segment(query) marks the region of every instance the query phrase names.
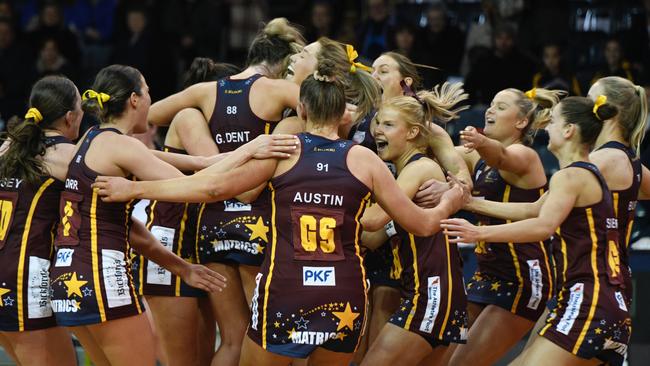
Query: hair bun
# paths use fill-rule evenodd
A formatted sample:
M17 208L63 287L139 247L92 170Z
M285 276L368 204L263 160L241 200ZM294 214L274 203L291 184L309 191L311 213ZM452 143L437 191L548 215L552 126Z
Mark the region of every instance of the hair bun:
M334 81L336 78L336 65L334 61L328 59L319 60L317 69L314 73L314 77L316 80L330 82Z

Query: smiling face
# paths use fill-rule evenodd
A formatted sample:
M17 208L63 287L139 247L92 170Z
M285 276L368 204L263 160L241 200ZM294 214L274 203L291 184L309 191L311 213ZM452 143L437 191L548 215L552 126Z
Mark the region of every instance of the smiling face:
M288 70L287 79L299 85L310 75L315 71L318 63L317 57L321 49L321 45L317 42L313 42L303 48L302 52L292 55L290 58L291 61Z
M374 61L372 66L373 70L372 76L378 81L381 86L383 92L382 97L383 100L387 100L393 97L402 95L403 93L400 83L404 78L400 72L398 63L391 57L387 55L382 55Z
M508 90L504 90L496 94L485 114L485 123L484 132L486 136L502 142L515 136L520 136L524 127L527 123L522 115L520 107L517 104L518 96L513 92Z
M388 107L380 109L373 123L373 128L371 129L377 145L377 153L382 160L395 162L404 154L414 137L414 133L405 121L401 118L400 114L396 109ZM415 135L418 135L416 130Z

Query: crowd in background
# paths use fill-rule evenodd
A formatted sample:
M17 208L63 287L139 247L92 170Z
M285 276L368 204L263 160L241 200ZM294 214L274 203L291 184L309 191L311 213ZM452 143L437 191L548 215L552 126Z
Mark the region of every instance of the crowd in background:
M302 25L308 43L324 36L354 45L368 65L384 51L394 50L407 56L417 63L437 67L438 71L423 67L424 85L429 87L448 79L464 81L472 106L449 130L453 137L467 124L482 126L484 110L496 92L509 87L525 90L535 87L563 89L574 95L583 95L595 79L610 75L621 76L650 89L650 0L421 0L411 1L401 0L118 0L0 0L0 130L4 129L10 117L24 112L29 89L34 82L45 75L65 74L84 90L99 69L111 63L127 64L140 69L150 86L153 102L179 90L184 72L195 56L210 57L218 61L240 64L244 62L247 48L263 21L280 16ZM540 136L535 144L550 175L557 165L546 150L544 136ZM648 164L650 149L644 148L644 160ZM637 237L650 236L649 228L647 234L637 229ZM639 229L650 225L640 219Z

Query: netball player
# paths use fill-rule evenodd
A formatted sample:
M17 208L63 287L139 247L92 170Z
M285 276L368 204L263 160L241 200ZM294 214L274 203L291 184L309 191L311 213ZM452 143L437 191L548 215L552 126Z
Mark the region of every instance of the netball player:
M76 358L69 333L64 329L57 326L50 302L49 270L53 247L53 229L58 221L59 196L64 187L67 165L72 158L74 145L71 141L78 137L80 122L83 114L79 92L73 83L66 78L50 76L39 80L32 88L29 103L30 107L23 121L11 128L6 136L9 142L0 152L0 191L3 219L3 224L0 230L0 294L0 340L3 347L16 363L22 365L76 365Z
M391 235L390 243L395 263L392 271L401 281L401 302L387 324L383 323L378 338L372 343L363 363L370 365L389 365L393 364L416 365L421 362L430 365L440 361L450 342L465 342L467 330L466 297L462 278L461 261L456 244L447 244L445 235L439 232L427 237L414 236L398 225L393 226L389 222L387 229L362 237L363 246L382 245ZM445 176L440 166L426 155L431 132L428 121L435 120L446 122L456 117L457 110L449 110L439 107L445 104L451 109L455 103L465 99L459 84L450 87L436 88L433 92L422 91L412 96L398 96L383 102L373 122L373 134L377 144L378 155L382 160L392 162L397 168L397 183L407 196L412 198L424 182L430 179L445 181ZM362 221L365 225L370 220L378 220L385 225L390 219L377 205L365 211Z
M242 72L215 82L199 83L154 104L149 115L149 120L155 124L168 124L177 113L186 108L198 108L207 122L209 134L221 153L231 151L262 134L271 132L273 128L282 118L283 111L288 108L295 109L298 101L299 86L289 81L277 79L284 71L286 58L303 48L304 41L299 31L283 18L277 18L268 23L255 39L249 49L247 68ZM221 344L212 362L221 365L234 365L238 363L241 345L250 315L249 304L257 273L269 240L268 225L268 192L263 192L258 200L237 197L244 202L233 200L201 206L197 225L198 261L227 276L229 285L223 293L210 295L212 307L220 328Z
M478 268L467 286L470 327L467 343L456 346L450 361L453 366L471 363L490 365L494 363L525 335L533 326L544 310L546 302L552 297L553 279L547 244L541 241L532 245L520 246L509 243L478 242L475 251L478 261ZM467 165L474 175L474 187L471 195L494 201L511 202L535 202L544 192L547 185L546 176L540 158L534 150L527 146L532 140L533 126L550 118L550 108L557 103L561 92L537 89L524 93L516 89L506 89L497 94L485 114L484 136L473 127L469 127L460 134L465 145L458 150L466 150L464 155ZM482 225L503 223L494 217L479 216Z
M59 324L70 327L85 347L101 349L106 362L114 365L139 364L154 364L151 332L129 274L130 262L128 256L131 203L121 204L106 204L98 200L89 183L100 172L122 175L134 174L142 179L182 176L178 170L156 158L141 142L122 134L142 131L146 125L146 117L150 101L147 86L141 74L132 67L112 65L99 72L93 86L95 90L84 93L84 106L97 112L103 124L88 131L75 149L74 156L67 173L65 189L61 195L60 220L56 241L58 259L50 269L53 309ZM163 248L153 240L136 240L131 241L138 250L182 277L193 285L208 291L223 287L222 278L204 267L187 263ZM133 227L141 235L144 228ZM133 346L140 351L130 352ZM94 358L96 363L104 363Z
M515 363L522 365L591 365L599 364L622 365L626 356L631 326L624 286L630 274L620 268L617 224L611 195L597 167L590 162L588 155L602 128L603 122L616 116L616 107L605 103L606 97L600 95L595 104L591 99L579 97L565 98L553 111L551 122L546 128L549 134L549 149L558 159L562 169L551 178L548 195L534 203L503 203L484 201L481 205L492 206L496 216L519 221L514 223L476 227L461 219L443 220L446 235L458 237L449 241L483 241L497 243L515 242L519 246L530 246L534 242L557 234L560 244L552 248L557 268L557 304L533 344L519 356Z
M209 364L214 354L216 325L207 294L186 284L180 277L171 273L142 255L137 255L134 262L134 279L137 284L139 294L146 296L147 307L151 312L152 320L155 325L156 336L161 345L164 365L204 365ZM197 263L198 250L196 236L198 213L198 204L152 201L146 208L147 214L146 223L147 227L157 239L179 256L191 263ZM164 143L164 151L200 156L212 156L219 153L203 116L199 110L189 107L177 113L167 131ZM214 81L239 72L235 66L216 63L208 58L194 58L186 77L185 88L200 82ZM196 323L196 327L187 325Z
M609 103L617 107L620 112L613 118L603 122L603 128L595 144L595 148L590 154L590 159L598 168L605 179L611 192L618 221L621 266L623 270L629 269L629 248L631 230L636 213L636 201L643 198L641 189L643 181L650 182L650 176L644 176L643 172L648 170L642 166L638 157L639 153L640 143L644 133L647 120L647 101L645 91L643 87L635 85L628 80L620 77L606 77L598 80L590 89L588 96L594 99L599 95L605 95ZM545 324L546 316L542 315L535 326L533 335L529 339L526 346L531 345L537 333ZM625 288L628 301L632 302L633 288L632 283L626 283Z
M364 259L371 284L371 314L368 332L368 344L372 344L376 336L399 305L399 278L395 278L396 273L392 267L393 259L391 246L387 244L367 253ZM415 64L405 56L394 52L386 52L374 61L372 74L382 87L382 102L404 95L412 95L421 88L421 78L416 68L428 66ZM464 181L471 181L469 173L463 160L455 150L451 139L445 130L436 123L429 123L428 132L429 144L432 154L445 170L455 174L458 178ZM350 131L349 138L376 151L376 144L370 132L370 123L375 113L370 113L368 117ZM449 99L452 103L458 95L452 95ZM437 123L444 122L436 119ZM457 90L462 93L462 89Z
M298 115L307 121L307 133L301 135L300 153L281 161L267 160L261 164L249 162L239 168L226 170L223 166L227 159L190 177L157 182L134 182L114 177L98 177L95 186L108 202L123 201L137 196L178 201L212 201L231 197L271 179L273 241L259 276L252 306L250 331L242 350L242 365L288 364L293 357L302 358L309 356L312 364L347 364L358 343L360 331L363 327L365 307L365 281L358 243L361 230L359 219L372 191L391 217L417 235L431 235L436 231L439 219L453 212L462 199L462 190L458 187L448 193L437 208L426 210L418 208L402 193L384 164L371 151L338 138L338 125L345 109L345 96L332 61L322 61L317 72L302 83Z

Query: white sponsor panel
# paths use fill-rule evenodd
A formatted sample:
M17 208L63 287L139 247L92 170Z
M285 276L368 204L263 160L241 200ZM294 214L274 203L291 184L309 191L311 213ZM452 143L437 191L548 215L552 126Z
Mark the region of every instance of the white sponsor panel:
M32 256L29 257L28 285L27 302L29 319L35 319L48 317L52 315L52 310L49 297L50 291L49 272L50 264L50 260Z
M227 212L251 211L252 207L251 204L247 204L240 202L236 200L225 200L224 202L223 200L224 206L224 211Z
M528 303L527 307L534 310L538 308L542 298L543 283L543 279L541 267L540 263L538 259L534 259L530 260L526 260L529 266L529 273L531 284L531 296Z
M259 312L258 304L259 292L260 281L262 277L262 273L258 273L255 280L256 284L254 292L251 303L251 328L254 330L258 330Z
M59 248L56 253L56 258L55 267L69 267L71 264L74 251L74 249L68 248Z
M616 291L614 295L620 309L627 312L628 311L625 300L623 295L620 291Z
M386 233L389 238L394 236L398 234L397 233L394 223L395 222L391 220L386 224L384 228Z
M303 266L303 286L336 286L335 271L335 267L309 267Z
M172 275L171 273L163 267L150 260L147 263L147 278L146 282L149 284L160 285L171 285ZM156 237L163 246L171 252L173 249L173 242L175 234L175 229L161 226L152 226L150 230L152 234Z
M419 330L423 332L430 333L432 332L439 310L441 299L440 276L435 276L431 277L428 277L427 282L428 297L427 298L427 304L421 324Z
M132 303L126 264L124 253L120 251L104 249L102 251L102 265L103 277L107 303L109 308L113 308L128 305Z
M561 333L568 335L575 321L579 315L581 306L584 296L584 283L576 283L571 287L570 291L570 295L566 310L555 328Z

